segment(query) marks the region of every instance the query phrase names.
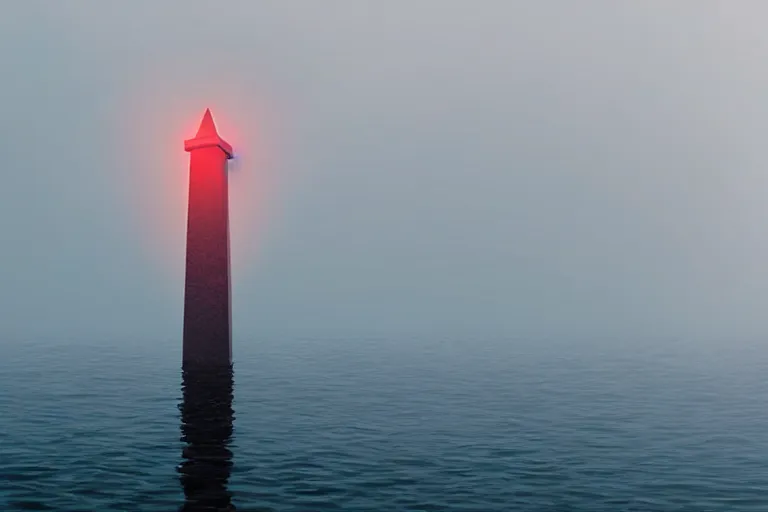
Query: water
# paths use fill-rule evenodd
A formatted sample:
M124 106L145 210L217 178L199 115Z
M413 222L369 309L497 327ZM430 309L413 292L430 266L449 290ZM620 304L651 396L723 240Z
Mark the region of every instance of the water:
M768 348L758 345L675 343L527 343L510 341L306 340L244 342L235 340L234 399L230 404L230 375L186 375L183 396L179 343L89 345L81 342L0 344L0 510L145 511L232 509L240 511L696 511L766 511L768 503Z

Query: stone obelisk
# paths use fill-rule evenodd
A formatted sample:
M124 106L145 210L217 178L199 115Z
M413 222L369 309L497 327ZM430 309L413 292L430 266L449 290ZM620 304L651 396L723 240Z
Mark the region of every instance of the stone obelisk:
M218 135L210 110L207 108L195 137L184 142L185 151L190 152L189 187L183 333L183 365L226 366L232 363L231 290L227 161L233 157L232 147Z

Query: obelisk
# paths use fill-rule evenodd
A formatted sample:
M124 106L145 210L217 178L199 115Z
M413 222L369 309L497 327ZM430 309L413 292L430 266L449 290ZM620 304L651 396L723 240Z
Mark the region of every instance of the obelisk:
M196 137L184 141L184 150L190 153L189 185L183 332L183 365L226 366L232 363L231 294L227 161L233 157L232 147L218 135L210 110L206 109Z

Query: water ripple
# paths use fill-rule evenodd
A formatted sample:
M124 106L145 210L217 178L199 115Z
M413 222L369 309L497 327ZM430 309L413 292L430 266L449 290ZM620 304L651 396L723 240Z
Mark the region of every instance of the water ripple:
M199 377L193 392L186 376L183 390L174 347L70 347L33 344L0 353L0 510L108 511L201 510L231 506L243 511L567 511L768 511L768 355L758 347L645 346L641 349L548 349L513 344L313 341L265 342L238 351L234 385Z

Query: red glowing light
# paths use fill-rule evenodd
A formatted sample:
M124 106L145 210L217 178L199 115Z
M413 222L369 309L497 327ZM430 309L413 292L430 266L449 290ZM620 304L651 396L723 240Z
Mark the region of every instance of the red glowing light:
M159 69L147 69L137 76L136 82L126 83L125 90L108 113L112 132L111 160L105 164L114 169L116 195L122 200L127 234L135 239L137 250L151 262L151 272L163 282L163 291L170 298L177 297L179 284L184 280L184 266L179 264L185 256L190 154L180 147L183 140L194 137L200 126L206 106L210 106L216 129L236 151L228 166L229 217L232 246L231 259L232 271L237 277L236 283L242 283L262 268L262 257L269 231L277 213L273 208L283 173L275 172L282 164L278 157L287 154L282 147L289 139L286 104L267 86L246 82L228 66L217 67L201 75L197 70L164 66ZM216 140L215 147L205 151L218 152L224 161L227 148Z
M184 143L185 151L190 152L195 149L206 147L219 147L226 155L227 159L233 158L233 151L231 145L222 139L217 132L216 127L211 114L210 109L206 110L195 138L186 140Z

